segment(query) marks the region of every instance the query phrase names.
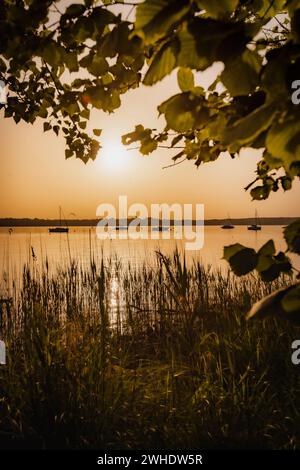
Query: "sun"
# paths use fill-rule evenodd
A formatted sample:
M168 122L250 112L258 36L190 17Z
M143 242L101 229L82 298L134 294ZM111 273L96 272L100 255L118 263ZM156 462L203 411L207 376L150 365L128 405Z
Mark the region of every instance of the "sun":
M115 171L124 169L127 162L128 164L128 159L129 155L126 149L121 142L112 141L104 142L102 147L100 150L98 158L99 164L104 168Z

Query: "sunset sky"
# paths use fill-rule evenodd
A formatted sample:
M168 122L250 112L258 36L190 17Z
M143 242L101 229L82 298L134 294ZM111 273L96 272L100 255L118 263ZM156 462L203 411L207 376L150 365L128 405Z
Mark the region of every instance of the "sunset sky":
M74 158L66 160L64 156L65 144L63 137L58 137L52 132L43 133L43 121L39 120L33 125L22 123L16 125L12 119L4 119L3 109L0 114L1 158L0 217L35 217L56 218L58 214L58 206L62 206L66 217L71 213L75 213L77 218L96 217L96 207L103 202L117 204L119 195L127 195L129 203L139 202L147 204L156 203L205 203L205 218L225 218L229 212L231 217L252 217L257 207L260 216L299 216L300 184L296 181L293 191L273 193L268 201L258 202L251 202L250 194L242 189L255 178L256 163L259 159L259 152L246 150L242 152L241 157L234 160L224 154L215 162L203 165L197 170L192 162L185 162L173 168L162 169L162 167L172 163L171 158L177 151L158 149L152 156L140 156L137 150L129 151L121 145L121 135L133 130L136 124L141 123L145 126L162 129L164 125L163 119L158 119L157 105L170 96L178 91L176 71L154 87L141 87L122 96L122 107L110 116L98 110L92 111L89 129L103 128L101 139L102 148L96 161L85 164ZM197 82L205 87L212 82L217 69L215 67L206 72L198 74Z

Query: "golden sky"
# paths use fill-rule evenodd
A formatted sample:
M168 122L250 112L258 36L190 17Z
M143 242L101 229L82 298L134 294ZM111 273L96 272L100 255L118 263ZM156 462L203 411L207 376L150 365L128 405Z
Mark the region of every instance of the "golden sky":
M121 135L131 131L137 123L142 123L146 127L163 128L164 122L162 118L158 119L157 105L170 96L178 91L176 72L171 75L153 87L141 87L122 96L122 107L110 116L96 110L91 113L90 129L103 128L101 142L103 147L96 161L85 165L80 161L73 158L68 160L64 158L65 143L63 137L58 137L52 132L43 133L43 123L40 119L33 125L22 123L16 125L12 119L4 119L4 111L0 112L1 159L0 210L0 217L36 217L55 218L58 214L58 206L62 205L66 218L72 211L78 218L95 217L98 204L105 202L117 205L118 195L127 195L129 204L136 202L148 204L155 203L205 203L205 218L225 218L229 212L232 218L241 217L252 217L256 208L261 216L299 216L300 184L296 182L292 191L273 193L267 201L251 202L251 196L242 189L255 177L254 173L260 152L245 150L240 157L234 160L225 155L220 156L218 161L206 164L196 169L192 162L185 162L173 168L161 169L171 163L171 158L176 152L159 148L152 156L140 156L137 150L127 151L121 144ZM213 81L216 67L197 75L197 83L206 86Z

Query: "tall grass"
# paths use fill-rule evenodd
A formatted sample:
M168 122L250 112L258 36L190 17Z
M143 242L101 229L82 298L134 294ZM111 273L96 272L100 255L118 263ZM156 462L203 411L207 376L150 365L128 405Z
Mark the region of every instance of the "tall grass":
M300 388L299 371L291 362L291 343L297 336L297 332L279 319L271 319L261 322L246 323L242 317L252 303L279 285L264 283L252 276L237 280L230 272L223 274L195 263L189 267L176 251L171 259L157 253L157 264L153 269L146 265L139 267L125 266L114 257L98 264L92 259L89 268L84 270L76 261L52 274L46 262L42 271L24 266L22 286L14 293L9 315L2 311L2 330L7 346L8 358L6 366L0 366L0 446L5 447L143 449L195 448L297 448L300 442L300 411L298 405ZM281 279L277 284L290 281Z

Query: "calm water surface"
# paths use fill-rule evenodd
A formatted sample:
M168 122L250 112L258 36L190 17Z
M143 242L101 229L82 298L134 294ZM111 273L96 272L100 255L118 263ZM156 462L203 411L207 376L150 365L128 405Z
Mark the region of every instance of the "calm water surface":
M103 252L103 257L117 256L124 263L130 262L137 267L145 262L150 265L155 264L155 250L159 249L165 254L171 254L176 247L183 252L185 240L174 240L171 232L171 240L113 240L101 240L97 238L95 228L81 227L71 227L68 234L49 233L47 227L27 227L25 228L14 228L11 234L8 228L0 228L0 271L6 275L16 276L20 273L25 262L35 263L36 267L42 267L47 257L50 269L55 269L58 265L67 264L71 259L75 259L84 266L88 266L92 257L100 261ZM274 239L277 249L285 250L285 243L283 239L281 226L264 226L261 232L254 232L248 231L246 226L237 226L232 230L223 230L217 226L205 226L204 247L197 251L186 251L186 257L188 264L194 260L200 260L206 265L210 265L215 268L227 269L227 263L222 259L223 246L238 242L257 249L269 239ZM299 270L300 264L297 256L292 257L295 265ZM160 238L163 233L159 233Z

